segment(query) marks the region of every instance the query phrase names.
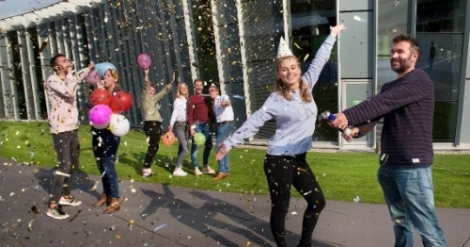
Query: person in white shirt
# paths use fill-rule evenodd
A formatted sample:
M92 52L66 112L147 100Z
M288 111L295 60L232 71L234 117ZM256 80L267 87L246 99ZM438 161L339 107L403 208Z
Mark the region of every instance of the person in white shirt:
M178 156L176 165L175 169L173 173L174 176L185 176L188 174L182 169L182 165L185 157L189 154L188 143L189 138L188 135L187 114L186 109L188 94L188 87L184 82L180 82L177 87L178 89L177 93L177 97L173 105L174 109L170 120L169 131L173 130L176 134L179 143Z
M219 95L219 90L215 84L211 84L209 88L209 92L210 96L213 101L212 107L217 121L216 126L216 152L219 152L219 146L223 141L227 139L232 132L233 128L234 113L232 108L230 99L228 95ZM218 163L219 169L218 173L214 178L214 180L221 180L228 176L230 168L230 163L228 155L219 160Z

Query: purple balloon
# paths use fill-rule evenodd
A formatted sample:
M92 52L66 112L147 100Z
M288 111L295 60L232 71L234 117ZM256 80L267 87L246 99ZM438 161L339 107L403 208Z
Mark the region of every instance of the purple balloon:
M106 105L102 104L101 104L94 106L89 112L89 117L92 123L98 125L102 125L108 123L109 123L112 113L112 111L110 107Z
M148 69L150 66L152 62L150 56L144 53L142 54L140 54L137 59L139 65L144 69Z

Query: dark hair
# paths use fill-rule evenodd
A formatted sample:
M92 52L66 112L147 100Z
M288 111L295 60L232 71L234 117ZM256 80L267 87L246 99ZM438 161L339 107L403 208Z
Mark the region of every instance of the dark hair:
M201 81L199 82L203 83L203 80L198 78L196 78L195 80L194 78L193 85L198 81Z
M419 53L419 44L415 37L405 34L401 34L393 38L392 42L395 44L401 42L408 42L410 45L411 49L418 53Z
M57 54L53 56L50 60L50 66L53 67L57 65L56 62L57 64L57 59L61 57L67 57L63 54Z

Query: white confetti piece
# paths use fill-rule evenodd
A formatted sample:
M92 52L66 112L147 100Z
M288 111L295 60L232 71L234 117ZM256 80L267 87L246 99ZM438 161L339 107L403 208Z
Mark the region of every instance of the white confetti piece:
M156 227L153 231L155 232L169 225L167 224L169 223L164 223Z

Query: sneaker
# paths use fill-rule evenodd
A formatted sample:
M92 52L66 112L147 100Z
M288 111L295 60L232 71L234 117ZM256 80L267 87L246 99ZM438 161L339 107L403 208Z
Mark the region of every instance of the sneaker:
M200 168L197 167L195 168L194 169L194 173L196 176L200 176L204 174L198 169Z
M59 206L58 206L54 208L49 208L47 212L47 216L51 217L55 219L61 220L66 219L70 216L61 210L63 209Z
M142 171L142 177L145 178L149 177L149 176L153 175L152 169L150 168L143 168Z
M179 176L183 177L187 175L187 173L181 168L176 168L173 173L174 176Z
M60 205L69 206L77 206L81 205L82 202L78 200L73 196L71 195L67 195L69 196L61 196L60 201L59 199L59 203Z
M214 170L208 166L207 166L203 168L202 173L207 174L214 174L216 173L215 170Z

